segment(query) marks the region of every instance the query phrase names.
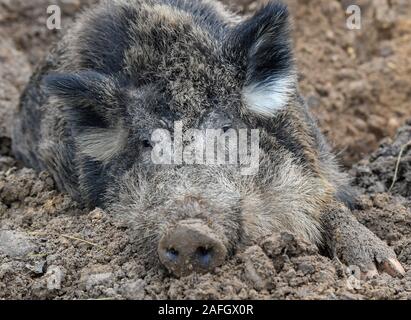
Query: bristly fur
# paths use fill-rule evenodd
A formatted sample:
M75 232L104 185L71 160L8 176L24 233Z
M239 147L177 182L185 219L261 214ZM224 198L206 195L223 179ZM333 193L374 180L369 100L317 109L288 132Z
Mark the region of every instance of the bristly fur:
M251 111L266 117L271 117L278 111L285 108L295 92L295 76L291 75L285 75L282 77L273 77L272 79L268 79L264 82L247 85L243 90L243 95L244 101Z
M327 145L299 95L289 30L289 16L286 6L272 1L248 19L240 19L213 0L106 0L84 13L39 68L22 96L14 128L13 147L16 157L38 170L50 170L60 188L88 207L100 206L127 220L131 225L142 254L153 253L164 232L179 221L190 218L202 219L219 237L231 252L276 231L286 231L298 234L309 241L320 243L322 239L321 216L333 201L350 202L345 175L340 172ZM247 128L260 130L260 171L253 177L241 176L235 167L169 166L154 166L151 162L150 136L156 128L172 130L174 121L183 121L185 128Z

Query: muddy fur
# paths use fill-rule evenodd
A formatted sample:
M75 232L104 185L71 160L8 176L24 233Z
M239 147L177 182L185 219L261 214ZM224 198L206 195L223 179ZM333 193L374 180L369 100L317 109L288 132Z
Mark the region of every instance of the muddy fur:
M347 208L340 205L331 210L323 217L324 225L326 228L332 250L331 255L340 257L347 265L357 265L363 270L374 268L374 263L381 264L388 258L395 258L395 254L393 250L388 247L369 230L363 226L352 216L346 212ZM347 250L346 247L350 248L355 247L356 243L361 243L361 247L357 250Z
M341 172L299 93L289 32L288 11L284 5L271 2L246 21L242 21L212 0L117 0L106 1L83 14L38 69L23 95L14 129L13 146L16 157L38 170L46 169L52 173L60 189L67 192L78 201L89 207L101 206L130 224L142 254L152 258L160 238L179 221L189 219L202 219L222 240L230 253L277 231L288 231L316 244L321 245L333 218L326 214L336 202L351 206L353 202L345 176ZM157 128L172 129L174 121L182 120L185 128L220 128L223 124L235 129L241 128L260 129L260 170L256 176L241 176L236 166L155 166L150 163L151 133ZM361 244L352 242L353 246L345 249L361 252ZM349 232L360 225L341 223ZM344 252L338 252L343 257L351 256ZM347 221L353 218L347 213Z

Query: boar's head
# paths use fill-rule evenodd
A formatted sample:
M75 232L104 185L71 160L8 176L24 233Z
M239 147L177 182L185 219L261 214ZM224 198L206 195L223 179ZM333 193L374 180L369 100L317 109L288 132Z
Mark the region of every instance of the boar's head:
M322 208L335 195L338 185L342 180L324 142L299 95L291 45L287 8L281 4L271 3L247 20L237 23L227 22L209 7L210 14L195 15L165 4L152 6L142 5L137 9L129 5L112 5L111 9L97 11L84 18L82 24L92 26L74 35L70 48L72 67L62 66L58 73L48 75L45 81L48 92L61 105L74 144L80 192L85 202L91 206L101 206L130 223L139 252L153 261L160 261L175 274L183 275L193 271L208 271L223 263L224 259L241 247L277 231L291 231L317 244L321 241L320 216ZM168 130L173 134L176 121L185 129L220 129L221 135L241 129L259 129L259 167L253 175L243 175L239 165L189 165L182 163L156 164L151 160L156 143L152 133L159 129Z

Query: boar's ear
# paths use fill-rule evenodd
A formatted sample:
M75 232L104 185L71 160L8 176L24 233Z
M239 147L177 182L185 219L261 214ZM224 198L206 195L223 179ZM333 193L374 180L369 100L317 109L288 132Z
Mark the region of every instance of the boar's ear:
M57 99L57 103L62 109L74 137L79 153L87 158L106 163L121 151L126 141L126 131L123 127L124 111L125 113L124 103L118 81L109 77L93 71L85 71L73 74L54 74L46 76L43 82L45 91L51 96Z
M246 77L243 92L243 99L248 108L252 111L263 116L271 116L286 106L290 97L296 89L296 77L294 69L294 63L289 21L289 14L286 6L277 2L271 2L259 11L252 17L236 26L229 35L225 47L225 53L234 64L241 61L246 72Z
M75 129L90 128L96 127L101 128L105 128L117 122L122 111L120 90L118 90L118 85L116 81L110 77L93 71L82 71L82 72L70 74L51 74L45 77L43 81L43 86L46 92L51 96L56 98L61 102L61 106L67 116L68 120Z

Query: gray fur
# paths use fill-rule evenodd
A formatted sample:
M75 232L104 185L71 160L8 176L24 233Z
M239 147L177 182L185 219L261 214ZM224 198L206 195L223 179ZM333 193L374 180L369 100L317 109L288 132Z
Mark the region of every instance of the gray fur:
M142 253L152 257L160 238L179 221L187 219L201 219L215 232L231 253L277 231L292 232L319 245L323 243L324 228L329 228L323 218L333 203L350 202L346 176L340 172L329 149L300 96L294 80L295 71L288 27L288 14L284 5L271 3L246 22L225 10L221 4L210 0L117 0L106 1L83 14L38 69L22 97L14 128L14 151L17 157L29 166L52 173L60 189L89 207L101 206L129 222L135 232L136 242ZM217 128L228 123L233 128L259 128L261 132L261 156L259 173L254 176L242 176L235 166L155 166L150 163L150 148L147 144L153 131L158 128L172 129L172 122L182 120L186 128ZM265 109L248 105L250 101L262 102ZM285 78L284 89L274 87ZM271 108L267 101L274 101L277 105ZM279 89L280 97L274 96Z

